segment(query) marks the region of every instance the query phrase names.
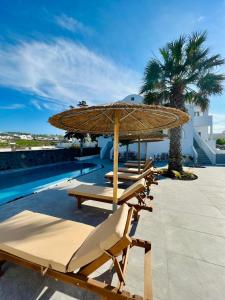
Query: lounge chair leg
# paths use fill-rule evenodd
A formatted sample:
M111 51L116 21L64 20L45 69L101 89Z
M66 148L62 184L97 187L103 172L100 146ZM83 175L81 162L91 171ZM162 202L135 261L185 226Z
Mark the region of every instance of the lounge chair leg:
M4 271L2 269L3 264L4 265L6 261L4 260L0 260L0 277L4 275Z
M140 216L138 213L138 210L135 210L134 214L133 217L134 215L134 220L137 221L139 220Z
M150 184L148 183L147 182L146 191L147 196L149 196L150 192Z
M77 197L77 208L80 209L81 209L82 199L79 197Z

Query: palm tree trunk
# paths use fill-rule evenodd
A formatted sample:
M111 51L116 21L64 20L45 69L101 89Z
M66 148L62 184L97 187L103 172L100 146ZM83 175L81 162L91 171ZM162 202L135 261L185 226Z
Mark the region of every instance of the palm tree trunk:
M182 126L178 126L180 127L170 129L170 139L169 156L168 171L170 172L173 170L177 171L181 173L183 172L182 159L182 148L181 144L182 136ZM180 110L185 111L185 106L183 96L183 87L178 85L179 86L174 86L173 90L172 91L172 96L170 100L170 106Z
M175 170L182 173L183 172L182 161L182 149L181 145L182 131L182 127L180 126L181 127L174 128L170 130L170 139L169 158L168 171L170 172L173 170Z

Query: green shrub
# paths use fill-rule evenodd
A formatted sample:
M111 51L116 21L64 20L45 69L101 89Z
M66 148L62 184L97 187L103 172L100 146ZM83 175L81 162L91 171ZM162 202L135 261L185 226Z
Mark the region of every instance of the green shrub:
M173 179L182 180L194 180L198 178L195 174L189 171L185 171L182 173L179 172L175 170L173 170L170 172L168 172L168 169L161 169L157 171L163 176L168 177Z
M216 144L221 145L225 145L225 138L219 138L216 140Z
M175 171L177 170L172 170L173 175L174 173L174 178L178 179L182 179L182 177L180 173L181 172Z

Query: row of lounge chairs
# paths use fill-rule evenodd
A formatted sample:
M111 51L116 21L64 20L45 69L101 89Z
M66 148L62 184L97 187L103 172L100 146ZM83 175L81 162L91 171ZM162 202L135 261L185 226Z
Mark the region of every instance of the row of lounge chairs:
M8 219L0 224L0 258L1 276L4 272L4 264L8 261L34 270L39 272L44 276L49 276L59 280L90 291L98 294L104 299L128 299L139 300L141 299L152 300L151 273L151 243L147 241L132 238L130 234L132 219L137 216L137 212L141 209L152 211L151 206L147 208L144 199L146 196L146 181L150 181L149 177L153 169L149 168L140 174L131 173L137 178L133 184L127 188L118 190L120 208L99 225L95 227L80 223L62 219L30 211L24 211ZM128 260L129 250L133 247L140 247L144 249L144 298L130 293L124 289L125 281L125 276ZM69 191L69 195L77 198L79 209L82 202L88 199L109 203L113 200L111 187L92 186L83 184L73 190ZM109 260L112 260L115 272L118 277L118 286L114 287L101 281L90 278L90 275ZM127 201L135 196L139 204L131 204Z
M126 202L130 206L134 206L138 214L141 209L146 210L152 212L152 206L146 204L146 199L152 200L154 198L148 194L149 192L151 184L157 184L157 181L155 179L156 172L152 168L152 161L148 160L144 165L140 173L134 173L118 172L118 179L121 181L132 182L132 185L125 189L118 188L118 200L117 204L121 205ZM82 184L69 191L69 195L76 198L78 207L80 209L83 202L90 200L112 204L113 202L113 188L111 187L89 185L85 184ZM113 180L113 172L108 172L110 173L105 174L105 178L109 180L112 184ZM131 198L136 198L138 202L137 204L132 204L128 203ZM123 168L129 171L130 168ZM137 169L131 168L135 171Z

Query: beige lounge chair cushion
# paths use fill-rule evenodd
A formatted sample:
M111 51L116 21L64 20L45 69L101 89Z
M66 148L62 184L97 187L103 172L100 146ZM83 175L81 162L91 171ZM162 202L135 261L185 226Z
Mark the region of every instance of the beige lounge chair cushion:
M125 180L127 180L136 181L146 177L146 176L152 172L152 171L150 168L148 169L144 172L140 174L128 173L126 173L118 172L118 179ZM105 177L112 178L113 176L113 171L106 173L105 176Z
M79 185L73 189L69 191L69 195L72 196L82 196L86 198L93 199L101 199L107 201L107 200L111 203L113 200L113 188L111 187L97 186L84 184L80 184L82 185ZM118 189L118 197L119 199L122 195L124 191L124 189Z
M66 220L42 214L29 211L23 211L0 224L0 249L14 255L29 261L46 267L50 266L54 269L62 272L66 272L67 265L73 255L88 236L95 228L91 226L76 222Z
M129 208L125 203L115 212L107 219L102 223L96 227L96 229L92 232L79 249L74 255L68 266L68 271L73 271L95 260L101 256L104 252L104 250L109 250L113 246L120 241L124 234L125 227L127 222Z
M125 172L126 174L126 172L131 173L139 174L139 172L138 168L133 168L129 167L125 168L127 167L121 167L117 169L119 170L117 171L121 172ZM142 173L143 169L141 167L140 169L140 173Z
M123 236L127 220L129 208L125 203L112 215L106 220L95 228L91 226L50 216L29 211L24 211L8 219L0 224L0 249L6 252L31 262L62 272L73 271L93 261L99 257L107 250L116 244Z
M127 160L126 163L137 163L140 161L138 160ZM146 161L147 160L141 160L140 162L144 164Z
M124 166L129 167L138 167L139 163L137 162L126 162L124 165ZM144 167L145 163L146 162L141 162L140 166L141 164L141 167Z
M136 194L134 193L141 189L145 187L145 179L143 178L134 183L124 190L124 191L122 195L119 199L119 201L121 201L131 196L132 195Z
M84 197L88 199L101 199L110 203L114 202L113 201L113 188L111 187L97 186L82 184L69 191L69 195L72 196L77 196ZM145 179L140 179L140 180L136 182L130 186L126 189L118 189L118 202L119 202L135 194L135 192L144 187L145 183Z
M132 173L139 174L139 170L138 166L136 167L122 167L118 169L119 172L123 172ZM151 167L152 163L152 160L148 159L144 165L142 165L144 166L140 168L140 173L142 173L147 170L147 169Z

